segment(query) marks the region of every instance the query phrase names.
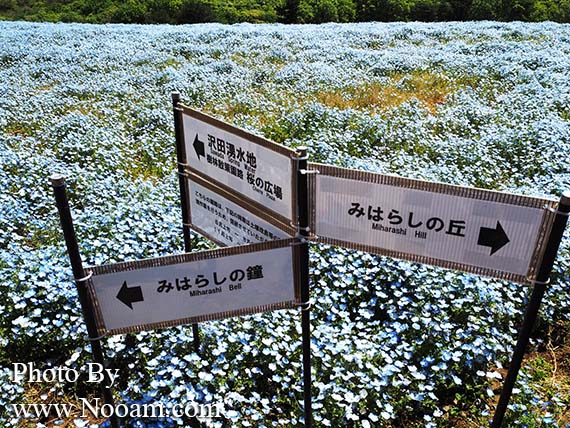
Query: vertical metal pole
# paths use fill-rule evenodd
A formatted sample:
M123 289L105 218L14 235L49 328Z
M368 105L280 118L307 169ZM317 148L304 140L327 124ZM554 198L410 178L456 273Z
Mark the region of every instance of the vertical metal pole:
M51 184L53 189L65 241L71 265L77 291L88 333L91 348L95 362L107 368L96 325L93 303L89 295L88 288L89 278L87 278L84 270L79 250L68 200L64 178L60 174L55 174L50 177ZM106 376L105 382L101 384L102 391L105 402L114 407L114 401L109 380ZM120 428L119 420L116 415L110 417L112 428Z
M567 222L570 209L570 190L563 193L558 206L558 212L555 218L552 229L547 241L545 253L541 264L529 303L527 307L524 319L511 362L495 412L491 426L491 428L500 428L519 372L532 329L536 321L541 302L546 291L549 278L554 264Z
M311 357L310 340L311 336L310 325L310 306L309 277L309 246L307 240L309 236L309 210L308 191L307 168L307 160L308 156L306 147L298 147L297 151L299 159L298 164L299 171L297 185L299 237L302 241L299 247L300 251L300 270L301 292L301 299L305 304L302 309L302 338L303 360L304 402L304 413L305 427L312 428L311 367Z
M181 100L179 92L172 92L172 98L174 118L175 130L176 148L178 169L179 187L181 199L182 222L184 247L184 251L188 253L192 251L191 235L189 225L190 221L189 214L189 207L190 205L187 179L184 175L184 166L187 162L183 138L183 132L182 113L178 105ZM200 345L199 327L195 322L192 326L194 347L194 351L198 354Z

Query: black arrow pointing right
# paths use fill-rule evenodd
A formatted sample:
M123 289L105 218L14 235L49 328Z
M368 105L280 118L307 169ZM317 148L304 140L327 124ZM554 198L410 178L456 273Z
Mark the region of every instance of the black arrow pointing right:
M122 302L126 305L133 311L132 303L136 302L140 302L144 301L142 290L140 286L128 288L127 284L125 280L119 292L116 297Z
M478 245L483 246L490 247L491 249L490 255L492 255L500 249L510 242L510 241L499 221L498 221L495 229L485 227L481 227L480 230L478 240Z
M199 140L198 138L198 134L196 134L194 142L193 141L193 146L196 152L198 158L200 161L200 156L205 157L205 146L204 142Z

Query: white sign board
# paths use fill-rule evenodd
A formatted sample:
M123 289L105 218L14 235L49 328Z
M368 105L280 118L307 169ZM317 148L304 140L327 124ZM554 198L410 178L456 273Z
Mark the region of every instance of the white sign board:
M92 283L96 301L100 329L113 334L117 334L215 319L295 306L299 302L294 257L295 246L290 245L292 240L281 241L217 250L123 263L93 268Z
M533 276L542 236L550 213L545 207L555 202L546 200L477 189L469 189L375 174L359 172L317 165L312 167L321 171L315 179L315 231L319 241L340 244L405 259L523 282Z
M208 238L224 246L235 246L253 243L278 240L295 236L292 226L279 228L270 222L254 214L252 208L246 209L231 200L231 197L220 189L216 190L191 173L189 177L190 223L194 229ZM290 229L288 234L281 229Z
M189 168L206 178L224 186L240 195L242 195L265 209L270 210L290 221L294 218L294 178L297 174L293 167L297 164L292 159L297 152L220 121L197 111L183 107L183 126L185 153Z

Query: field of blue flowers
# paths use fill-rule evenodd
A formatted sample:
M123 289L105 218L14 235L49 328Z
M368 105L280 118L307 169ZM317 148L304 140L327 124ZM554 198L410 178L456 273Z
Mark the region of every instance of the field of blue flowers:
M570 26L551 23L331 24L316 26L240 25L147 26L16 23L0 22L0 402L0 426L20 426L7 405L31 400L28 387L11 381L11 363L33 361L40 367L63 365L78 368L91 360L83 324L48 179L55 172L66 176L84 263L92 265L182 252L182 238L170 93L179 90L185 103L289 146L307 145L314 161L451 183L557 198L570 184ZM492 416L498 378L507 366L530 289L524 286L316 244L311 249L313 396L316 427L484 427ZM108 338L103 342L112 366L121 370L118 401L225 403L226 417L208 422L213 427L293 427L302 423L300 313L295 309L201 324L202 342L200 356L192 352L192 329L185 327ZM557 427L570 402L569 395L553 393L546 398L535 391L531 374L523 370L507 419L509 427ZM533 340L534 347L544 346L550 328L570 322L570 236L567 232ZM42 392L55 401L98 392L88 385L62 385ZM211 247L202 237L193 236L195 250ZM66 426L86 426L88 422L77 418Z

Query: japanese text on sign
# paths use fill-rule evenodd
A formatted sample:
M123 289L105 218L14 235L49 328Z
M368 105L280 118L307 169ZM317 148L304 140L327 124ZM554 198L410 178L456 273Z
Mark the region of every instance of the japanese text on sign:
M185 276L181 278L175 278L171 281L164 279L158 281L158 286L156 291L160 293L167 293L173 290L180 291L189 291L190 296L209 294L221 293L223 284L227 285L230 291L241 289L243 279L249 281L263 278L263 265L255 265L242 269L236 269L226 275L214 271L211 277L203 274L198 274L193 277ZM195 287L199 290L190 290Z
M436 216L421 219L411 211L403 213L403 218L399 210L391 209L386 216L385 211L381 207L368 205L366 210L356 202L352 202L348 214L357 218L364 216L367 213L366 219L371 222L371 229L398 234L407 235L408 227L415 230L415 237L423 239L427 239L427 231L442 232L446 234L461 237L465 237L465 232L466 224L465 220L451 219L447 221Z

